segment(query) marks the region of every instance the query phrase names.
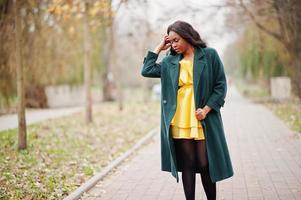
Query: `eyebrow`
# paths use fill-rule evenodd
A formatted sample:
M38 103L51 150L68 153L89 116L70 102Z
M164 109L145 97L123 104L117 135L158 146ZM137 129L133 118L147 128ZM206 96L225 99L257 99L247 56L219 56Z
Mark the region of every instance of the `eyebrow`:
M172 38L171 39L171 40L180 39L180 38L176 36Z

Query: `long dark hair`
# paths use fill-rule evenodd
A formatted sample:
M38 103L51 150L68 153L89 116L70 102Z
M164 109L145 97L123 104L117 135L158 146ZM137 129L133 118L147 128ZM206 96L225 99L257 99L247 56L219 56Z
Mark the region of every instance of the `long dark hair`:
M199 34L189 23L182 21L177 21L167 27L167 33L168 35L170 31L174 31L190 44L195 47L204 48L208 47L207 46L206 43L202 40ZM174 55L178 54L171 48L170 49L170 54Z

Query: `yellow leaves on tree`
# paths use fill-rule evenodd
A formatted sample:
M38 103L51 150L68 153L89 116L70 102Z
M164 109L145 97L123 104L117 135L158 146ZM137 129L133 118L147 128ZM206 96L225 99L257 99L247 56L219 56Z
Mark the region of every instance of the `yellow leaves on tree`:
M71 17L75 17L75 19L81 19L85 8L84 5L85 1L75 0L71 1L55 0L51 0L53 1L49 3L48 12L56 16L60 19L63 19L67 20L71 18ZM89 10L90 20L96 20L97 17L101 16L105 18L108 18L113 16L113 10L112 12L111 2L107 0L99 0L97 1L91 2L89 6Z

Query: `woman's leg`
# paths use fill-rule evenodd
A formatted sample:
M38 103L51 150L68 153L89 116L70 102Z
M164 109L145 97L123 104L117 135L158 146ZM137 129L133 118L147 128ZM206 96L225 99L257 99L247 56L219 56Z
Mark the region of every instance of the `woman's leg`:
M195 161L196 163L195 152L195 141L192 139L174 139L177 150L177 152L182 155L178 156L182 159L177 161L180 162L183 167L182 178L183 186L186 199L187 200L195 200L195 178L196 168Z
M197 140L196 145L196 163L198 168L201 169L201 178L204 189L208 200L215 200L216 198L216 183L213 183L210 178L209 172L209 168L206 150L206 145L205 140Z

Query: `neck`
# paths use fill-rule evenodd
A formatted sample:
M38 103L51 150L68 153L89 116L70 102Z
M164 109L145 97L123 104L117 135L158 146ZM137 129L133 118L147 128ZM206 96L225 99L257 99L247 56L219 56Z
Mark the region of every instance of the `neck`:
M194 55L194 48L195 47L192 46L188 47L188 49L183 53L183 57L186 59L193 59Z

